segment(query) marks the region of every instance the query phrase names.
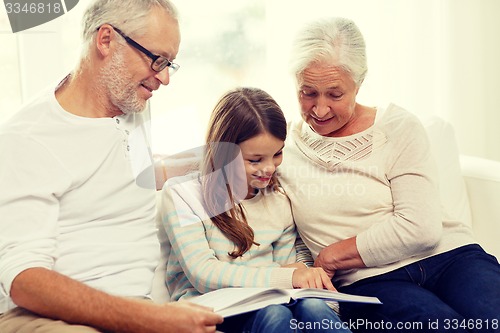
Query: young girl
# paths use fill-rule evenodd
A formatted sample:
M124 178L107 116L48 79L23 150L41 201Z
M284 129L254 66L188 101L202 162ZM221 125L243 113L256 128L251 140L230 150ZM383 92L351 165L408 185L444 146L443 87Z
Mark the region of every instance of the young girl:
M296 233L289 202L278 183L275 173L283 158L282 153L286 136L286 121L278 104L263 90L252 88L238 88L227 93L219 100L210 118L203 161L199 172L183 177L172 178L164 186L159 216L169 240L162 245L168 250L166 282L172 300L184 299L224 287L266 287L299 288L306 287L335 289L323 269L309 268L302 263L296 263L296 253L295 249ZM324 301L316 299L305 299L286 305L272 305L260 310L227 318L217 329L226 332L282 332L292 331L291 319L298 323L320 323L326 319L330 328L342 326L340 320ZM319 329L312 329L305 332L319 332ZM346 329L337 332L351 332Z

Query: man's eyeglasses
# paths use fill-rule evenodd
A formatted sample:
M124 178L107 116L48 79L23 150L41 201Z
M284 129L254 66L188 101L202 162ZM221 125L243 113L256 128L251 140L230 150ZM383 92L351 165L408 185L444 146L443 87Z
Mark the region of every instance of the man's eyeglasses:
M125 34L118 28L112 26L114 30L124 38L127 42L129 44L149 57L152 61L151 65L151 69L156 72L160 72L168 67L169 76L171 76L181 67L177 64L172 62L166 58L160 55L156 55L151 52L129 37Z

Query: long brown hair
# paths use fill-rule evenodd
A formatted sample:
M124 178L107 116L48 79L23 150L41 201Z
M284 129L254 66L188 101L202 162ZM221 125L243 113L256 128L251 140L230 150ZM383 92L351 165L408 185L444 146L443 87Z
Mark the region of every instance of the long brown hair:
M237 145L262 133L268 133L281 140L285 141L287 132L285 116L277 103L267 92L257 88L242 87L229 91L220 98L213 111L210 119L206 139L206 150L201 170L203 176L202 181L204 203L213 223L218 227L227 238L235 244L236 249L228 254L234 258L241 256L251 248L252 244L260 245L254 242L254 232L247 222L243 208L235 199L235 194L224 171L225 167L239 155L239 149ZM277 177L273 174L269 186L276 190L278 184ZM217 177L216 170L222 170L224 181ZM221 205L228 208L221 213L216 210L221 208Z

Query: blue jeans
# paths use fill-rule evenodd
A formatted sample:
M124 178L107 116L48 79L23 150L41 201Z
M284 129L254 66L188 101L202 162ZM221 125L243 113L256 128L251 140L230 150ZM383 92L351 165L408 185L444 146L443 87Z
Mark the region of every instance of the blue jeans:
M276 333L297 332L312 333L327 332L350 333L351 331L345 328L336 313L326 305L324 301L317 299L302 299L286 305L271 305L257 311L226 318L222 324L217 326L217 330L228 333Z
M364 279L346 287L339 288L339 291L352 294L375 296L382 300L383 305L370 305L354 303L340 303L340 313L342 318L354 332L439 332L500 332L500 266L496 258L488 254L478 245L474 244L461 247L420 261L390 272L370 278Z

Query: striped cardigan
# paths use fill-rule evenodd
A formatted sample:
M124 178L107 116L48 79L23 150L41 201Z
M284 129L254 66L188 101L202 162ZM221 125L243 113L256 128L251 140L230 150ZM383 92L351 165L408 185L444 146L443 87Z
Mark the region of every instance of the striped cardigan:
M259 192L255 197L242 202L248 222L254 231L255 239L259 246L254 245L243 256L233 259L227 254L234 250L234 244L226 238L207 216L202 204L201 185L196 175L172 178L164 186L158 214L161 233L165 235L162 247L167 256L166 282L172 301L194 296L224 287L271 287L292 288L292 275L295 268L284 268L280 266L295 262L297 257L294 245L297 237L289 201L285 194L267 189Z

